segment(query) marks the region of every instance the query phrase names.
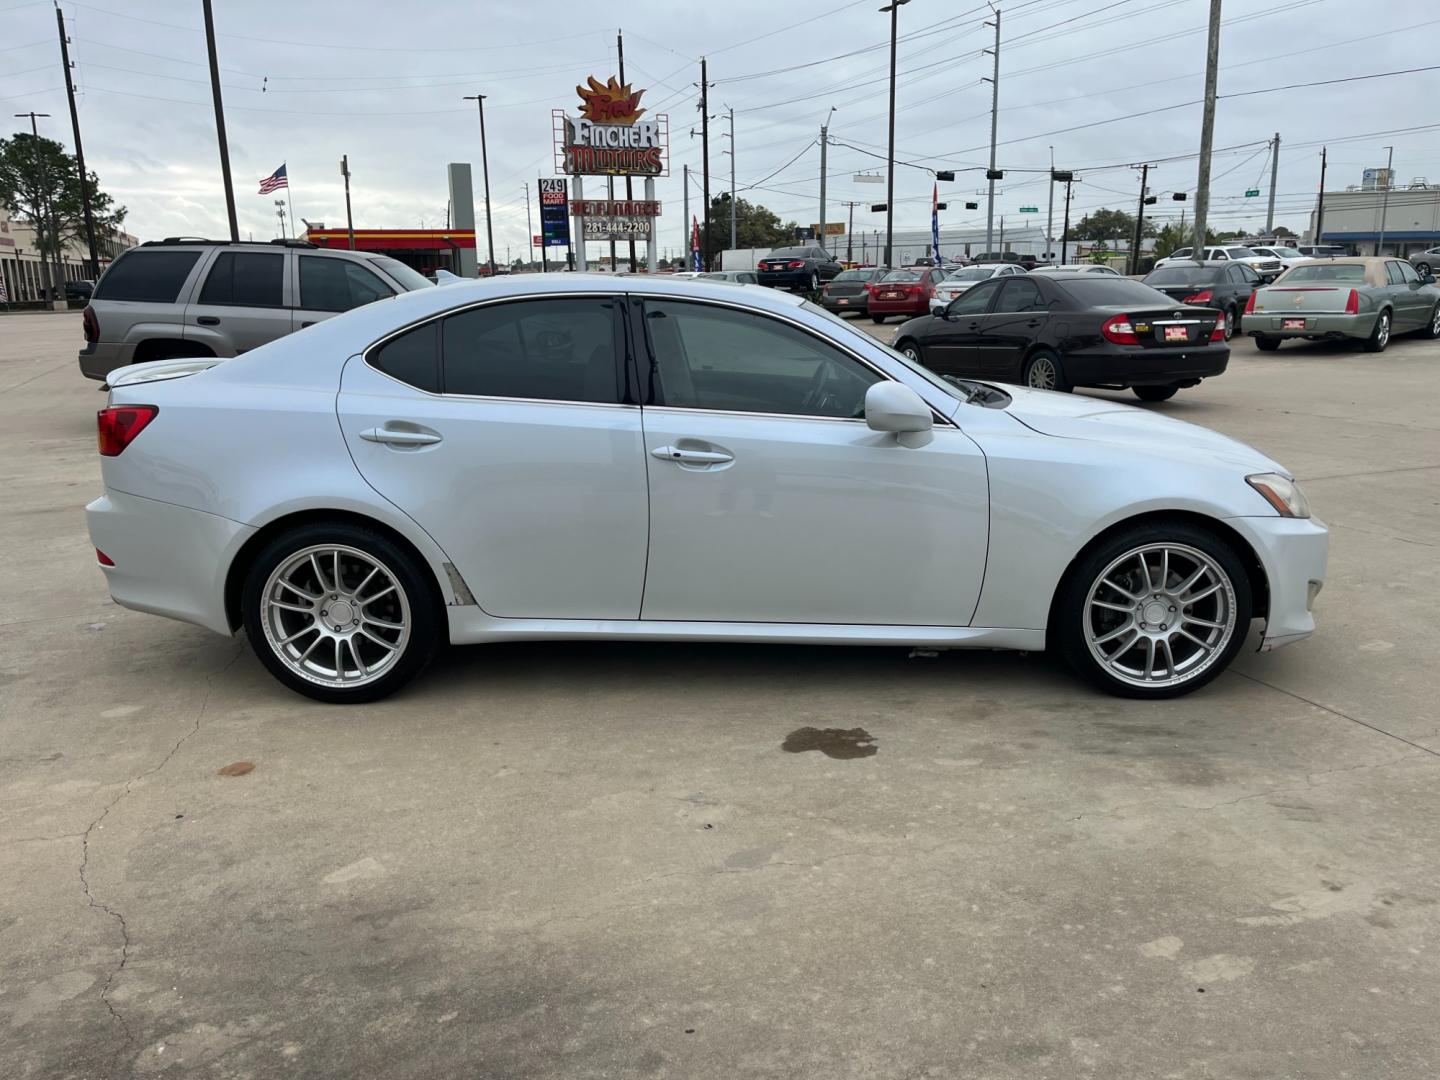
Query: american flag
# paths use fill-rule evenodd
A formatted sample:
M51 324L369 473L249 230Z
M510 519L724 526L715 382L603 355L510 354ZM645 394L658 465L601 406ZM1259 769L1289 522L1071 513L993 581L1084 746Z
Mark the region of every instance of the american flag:
M271 175L259 181L259 194L268 194L280 188L288 188L288 182L286 170L286 166L283 162Z

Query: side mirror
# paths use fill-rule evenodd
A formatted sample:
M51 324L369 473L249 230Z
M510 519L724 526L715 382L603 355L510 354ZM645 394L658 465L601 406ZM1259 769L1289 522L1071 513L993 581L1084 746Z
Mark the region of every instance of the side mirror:
M1436 276L1432 273L1424 275L1421 279L1421 282L1426 285L1432 285L1436 284L1437 280Z
M917 448L927 445L933 437L933 411L914 390L900 383L887 381L870 385L865 397L865 418L868 426L875 431L894 433L900 445Z

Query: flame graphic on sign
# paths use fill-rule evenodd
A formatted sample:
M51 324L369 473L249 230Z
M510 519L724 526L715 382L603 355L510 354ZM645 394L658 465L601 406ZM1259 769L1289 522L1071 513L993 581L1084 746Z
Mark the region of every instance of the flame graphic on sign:
M584 118L598 123L633 124L646 110L638 107L643 91L633 91L629 84L620 84L613 75L603 84L590 75L587 79L589 89L577 85L576 91L583 103L581 113Z

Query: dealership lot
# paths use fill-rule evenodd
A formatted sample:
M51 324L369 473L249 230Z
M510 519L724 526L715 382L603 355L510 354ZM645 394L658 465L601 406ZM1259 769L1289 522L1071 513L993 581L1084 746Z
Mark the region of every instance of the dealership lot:
M85 534L82 506L98 492L93 413L104 397L75 371L78 314L0 317L0 379L9 407L3 450L6 612L0 618L0 1055L8 1075L598 1076L1419 1077L1435 1074L1440 973L1433 951L1440 910L1433 855L1440 832L1436 537L1440 514L1440 343L1400 339L1378 357L1336 345L1291 345L1268 355L1237 339L1229 373L1151 409L1241 437L1295 470L1333 537L1316 638L1275 654L1245 656L1207 691L1158 706L1099 697L1045 658L969 652L910 659L903 650L647 645L518 645L454 651L410 690L377 705L338 710L295 697L268 678L245 645L110 604ZM889 341L897 326L860 325Z

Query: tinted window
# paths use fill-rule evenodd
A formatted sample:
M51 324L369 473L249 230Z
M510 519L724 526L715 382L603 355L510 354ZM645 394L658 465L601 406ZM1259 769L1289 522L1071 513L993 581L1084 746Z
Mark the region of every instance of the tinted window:
M1143 284L1152 285L1185 285L1196 283L1217 281L1227 270L1222 267L1195 267L1193 264L1189 266L1175 266L1162 268L1155 270L1144 278Z
M1406 283L1419 281L1419 276L1411 265L1407 262L1400 262L1392 265L1397 266L1401 273L1403 281Z
M1192 249L1189 247L1175 249L1169 257L1172 259L1188 259L1192 253Z
M992 279L974 286L951 303L947 310L952 315L978 315L985 312L1003 281Z
M386 272L393 280L397 282L407 291L415 291L422 288L433 287L434 283L412 268L396 259L388 257L370 259L369 261Z
M1236 264L1226 268L1226 274L1229 281L1236 284L1244 284L1247 280L1244 272L1245 268L1242 264Z
M1404 279L1400 269L1400 264L1394 261L1388 261L1385 265L1386 273L1388 280L1391 285L1400 285L1404 283Z
M435 392L439 391L439 355L438 344L439 322L432 321L399 335L369 354L368 361L375 368L401 381L426 391Z
M183 284L200 255L199 251L133 251L119 257L103 275L94 293L94 299L158 302L167 303L175 301Z
M1096 275L1085 275L1074 278L1063 279L1063 290L1082 307L1099 306L1111 306L1173 304L1172 300L1143 283L1127 279ZM1055 284L1062 284L1062 279L1057 279Z
M873 279L877 276L876 271L872 269L855 269L843 271L833 279L838 282L849 281L869 281Z
M893 270L883 276L882 282L918 282L921 278L921 272L916 270Z
M587 402L613 403L618 401L614 309L612 302L594 297L519 301L489 305L446 318L442 325L443 389L444 393Z
M805 258L808 254L808 249L800 247L774 249L766 258Z
M211 268L199 297L199 304L275 307L283 306L283 277L284 253L230 252L219 253Z
M1028 312L1047 311L1048 307L1037 284L1022 277L1009 280L1005 282L999 299L995 308L995 312Z
M747 312L720 307L665 301L646 301L644 322L666 405L733 411L840 417L862 416L865 392L880 376L814 335L783 322Z
M1363 264L1307 263L1294 267L1282 277L1283 283L1288 284L1299 282L1332 282L1363 283L1365 279L1365 268Z
M353 262L345 259L303 255L299 257L300 307L311 310L343 312L376 300L393 296L393 291L374 274Z

